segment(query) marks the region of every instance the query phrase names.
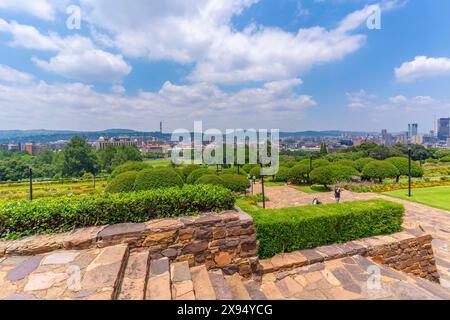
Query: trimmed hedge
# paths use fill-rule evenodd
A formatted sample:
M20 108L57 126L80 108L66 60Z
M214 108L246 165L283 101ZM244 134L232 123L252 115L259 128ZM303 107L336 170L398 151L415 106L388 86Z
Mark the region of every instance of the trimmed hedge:
M113 178L123 173L133 171L138 171L136 172L146 169L150 169L153 167L143 162L128 162L115 168L111 175Z
M205 168L203 169L199 169L192 171L189 175L186 180L186 183L190 184L194 184L197 180L203 176L208 175L210 175L214 173L215 172Z
M260 249L259 254L260 258L269 258L280 253L289 252L349 241L373 236L396 233L402 230L404 207L393 202L377 199L378 200L347 202L348 203L314 206L305 206L274 210L266 210L243 201L239 201L238 205L252 216L257 230L257 237L260 242Z
M184 184L183 180L177 172L171 168L167 168L161 167L161 168L145 170L138 172L135 183L135 191L142 191L154 189L174 187L182 187Z
M223 180L218 176L213 174L209 175L207 175L203 176L196 181L195 184L214 185L219 185L223 186L224 184Z
M247 190L246 189L250 188L250 181L245 176L234 174L225 174L221 176L220 177L223 182L223 186L235 192L244 192Z
M116 176L113 180L109 182L106 189L105 188L105 192L109 193L113 193L130 192L134 191L135 182L138 172L136 171L131 171L129 172L125 172Z
M52 200L36 200L32 202L9 203L0 206L0 238L7 239L12 239L24 236L47 233L64 232L77 228L83 227L122 223L137 223L159 218L196 215L202 212L229 210L233 208L236 200L233 192L220 186L204 185L197 185L181 188L173 188L153 190L142 192L115 194L104 194L88 197L79 197L63 198Z

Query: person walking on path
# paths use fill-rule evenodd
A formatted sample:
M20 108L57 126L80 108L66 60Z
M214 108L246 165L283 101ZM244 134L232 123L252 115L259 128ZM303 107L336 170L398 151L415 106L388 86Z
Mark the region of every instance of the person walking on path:
M334 191L336 202L336 203L340 203L341 197L341 191L340 187L336 187Z

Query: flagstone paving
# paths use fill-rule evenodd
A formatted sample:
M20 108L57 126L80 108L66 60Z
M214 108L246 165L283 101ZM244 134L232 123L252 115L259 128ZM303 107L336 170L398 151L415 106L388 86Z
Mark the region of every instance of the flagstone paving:
M405 207L405 217L403 226L408 229L414 229L418 227L433 237L433 247L436 259L436 262L441 281L441 285L450 289L450 212L424 205L382 195L371 193L357 193L346 191L342 191L342 201L368 200L380 198L403 204ZM289 186L281 186L279 187L266 187L265 192L270 201L265 204L267 208L277 209L281 208L305 205L311 204L313 199L317 197L324 203L334 203L335 201L333 192L314 194L308 194L297 190L293 187ZM261 184L255 185L255 194L261 192Z

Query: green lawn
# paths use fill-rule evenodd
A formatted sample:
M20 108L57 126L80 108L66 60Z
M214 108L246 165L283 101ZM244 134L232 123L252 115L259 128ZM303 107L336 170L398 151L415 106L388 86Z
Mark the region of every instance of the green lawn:
M412 198L408 198L408 190L399 190L390 192L386 192L382 194L394 197L434 207L450 211L450 186L445 186L441 187L421 188L412 189Z
M165 167L169 165L171 161L170 159L159 159L155 160L146 160L145 162L154 167Z

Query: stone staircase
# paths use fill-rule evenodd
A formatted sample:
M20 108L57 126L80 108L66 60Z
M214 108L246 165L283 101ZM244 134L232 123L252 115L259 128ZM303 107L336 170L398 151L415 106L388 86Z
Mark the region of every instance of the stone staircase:
M144 252L135 252L130 254L128 261L123 273L123 279L121 284L117 291L117 298L120 300L263 300L267 299L264 293L262 292L258 283L252 280L246 280L237 274L229 276L225 275L221 270L207 270L206 266L189 267L188 261L170 263L168 258L153 260L148 260L148 253Z

